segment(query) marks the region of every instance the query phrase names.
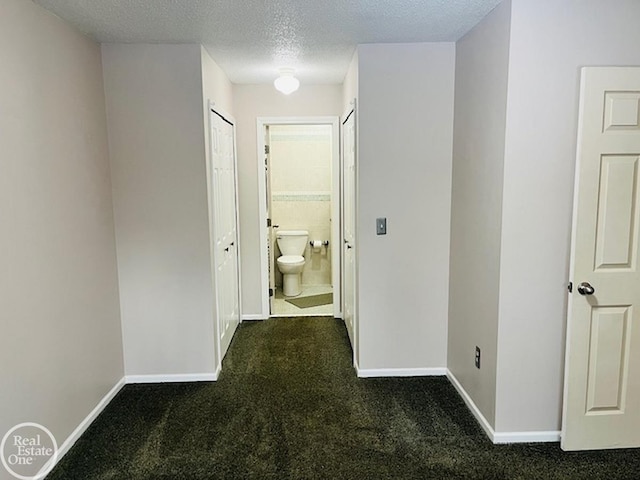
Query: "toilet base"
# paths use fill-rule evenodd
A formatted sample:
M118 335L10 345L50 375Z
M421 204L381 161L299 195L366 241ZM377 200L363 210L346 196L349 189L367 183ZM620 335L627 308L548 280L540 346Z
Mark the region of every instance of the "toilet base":
M301 291L300 273L293 273L291 274L283 274L283 293L285 297L291 297L300 296L302 289Z

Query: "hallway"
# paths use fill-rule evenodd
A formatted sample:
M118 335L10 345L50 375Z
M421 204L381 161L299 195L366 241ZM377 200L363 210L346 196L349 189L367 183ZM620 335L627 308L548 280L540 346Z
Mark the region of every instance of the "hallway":
M635 479L640 468L640 450L570 453L561 453L558 444L495 446L489 442L447 379L442 377L357 379L351 364L351 352L343 322L326 317L282 318L241 324L229 350L220 379L214 383L127 385L49 476L48 480L150 479L372 479Z

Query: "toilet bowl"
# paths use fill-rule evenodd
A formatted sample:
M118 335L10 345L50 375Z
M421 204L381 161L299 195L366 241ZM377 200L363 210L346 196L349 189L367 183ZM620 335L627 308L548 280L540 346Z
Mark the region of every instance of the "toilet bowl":
M305 264L305 260L303 256L306 246L308 238L308 232L301 230L294 230L290 231L282 230L275 233L279 249L282 254L276 261L278 269L283 275L283 291L284 295L289 297L301 295L301 274Z
M303 256L295 255L280 256L277 260L278 270L283 274L283 292L285 296L298 296L301 292L300 280L301 274L305 264L305 260Z

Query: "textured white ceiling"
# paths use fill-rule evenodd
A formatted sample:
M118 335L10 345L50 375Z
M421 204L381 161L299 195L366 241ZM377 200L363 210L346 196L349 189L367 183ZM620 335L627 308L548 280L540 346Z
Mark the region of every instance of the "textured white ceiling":
M279 67L293 67L301 81L307 83L341 83L356 45L362 43L434 42L458 40L502 0L33 0L100 42L133 43L202 43L233 83L265 83L273 81Z

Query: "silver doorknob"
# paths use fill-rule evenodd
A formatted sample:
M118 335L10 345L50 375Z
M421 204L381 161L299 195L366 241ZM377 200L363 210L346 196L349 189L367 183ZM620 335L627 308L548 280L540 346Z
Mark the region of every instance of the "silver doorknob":
M595 293L595 288L592 286L587 282L583 282L578 285L577 289L579 294L586 296L587 295L591 295Z

